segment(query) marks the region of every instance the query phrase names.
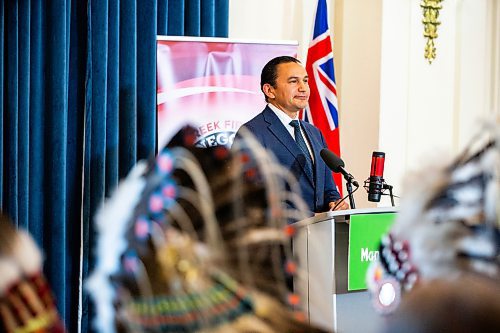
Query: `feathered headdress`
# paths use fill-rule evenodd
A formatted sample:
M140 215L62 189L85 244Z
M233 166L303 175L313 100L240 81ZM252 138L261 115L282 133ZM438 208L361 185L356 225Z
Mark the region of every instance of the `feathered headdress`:
M42 272L42 254L29 234L21 230L17 230L6 216L0 214L0 331L4 330L8 333L32 332L49 333L64 333L64 327L56 308L52 292Z
M455 279L468 274L478 275L500 282L500 233L499 210L500 158L500 127L494 121L484 127L467 148L455 161L448 165L431 167L432 171L413 176L414 181L405 195L397 218L388 235L383 238L381 243L379 261L372 266L367 277L369 287L375 296L376 305L384 311L390 311L397 306L401 292L408 291L420 281L435 279Z
M280 332L323 332L304 323L301 312L296 311L300 302L299 297L287 289L287 280L298 271L290 249L291 239L294 229L287 223L305 218L306 207L299 197L298 185L290 174L276 163L249 134L230 151L223 147L205 149L193 148L194 134L192 129L186 128L149 164L140 163L122 183L100 211L96 220L99 234L97 254L98 260L97 267L87 284L97 307L97 327L103 332L123 331L128 332Z

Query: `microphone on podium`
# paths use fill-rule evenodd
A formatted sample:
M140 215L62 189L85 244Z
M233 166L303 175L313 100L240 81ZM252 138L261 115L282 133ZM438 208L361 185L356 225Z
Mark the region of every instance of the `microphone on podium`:
M368 200L372 202L380 202L381 196L386 189L389 189L391 200L392 206L394 206L394 196L392 192L392 186L387 184L384 179L384 175L385 153L383 152L373 151L372 156L370 174L369 178L364 181L364 187L368 193Z
M345 170L345 164L341 158L331 151L325 148L320 151L320 155L325 163L333 172L337 173L341 173L344 177L346 181L351 182L355 186L359 186L358 182L354 178L352 175Z
M385 152L378 152L376 151L372 153L371 169L369 178L368 193L368 200L372 202L380 202L382 190L385 183L383 178L385 158Z
M325 163L333 172L337 173L341 173L344 177L346 181L346 186L348 193L351 208L355 210L355 206L353 194L352 185L356 186L356 190L359 186L359 183L355 180L353 176L345 170L345 164L341 158L331 151L324 147L320 152L321 157ZM345 197L341 200L343 200L347 197Z

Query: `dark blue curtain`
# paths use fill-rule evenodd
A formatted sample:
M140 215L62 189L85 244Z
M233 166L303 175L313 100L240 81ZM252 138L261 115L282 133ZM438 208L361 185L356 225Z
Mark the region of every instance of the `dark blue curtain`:
M46 253L44 271L52 286L62 315L70 332L77 332L80 324L78 318L81 309L81 332L90 331L91 306L84 292L80 308L80 278L85 279L93 267L95 234L91 222L96 211L105 198L138 160L151 156L156 150L156 35L228 37L228 0L50 0L5 0L0 5L0 151L0 209L11 216L18 226L27 229Z

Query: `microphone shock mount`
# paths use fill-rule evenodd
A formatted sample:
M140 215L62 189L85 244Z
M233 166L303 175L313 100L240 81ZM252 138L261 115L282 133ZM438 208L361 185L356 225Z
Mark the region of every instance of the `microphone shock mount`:
M363 186L367 192L368 193L370 193L370 187L380 194L381 195L388 195L384 193L387 190L389 190L389 195L391 200L391 204L394 208L395 204L394 201L393 186L386 183L384 179L382 178L380 182L371 182L369 177L364 182Z

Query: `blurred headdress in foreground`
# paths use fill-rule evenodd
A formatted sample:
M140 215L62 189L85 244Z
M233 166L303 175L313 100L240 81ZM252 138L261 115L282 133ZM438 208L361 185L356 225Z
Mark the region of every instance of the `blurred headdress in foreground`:
M476 276L465 276L457 280L443 279L437 279L420 284L405 295L395 312L386 318L384 325L380 333L440 333L444 332L449 333L469 332L496 333L500 332L500 284L489 283L483 278Z
M6 216L0 214L0 332L25 333L35 332L40 333L61 333L65 331L62 321L56 308L52 292L42 272L42 254L29 234L21 230L17 230Z
M99 234L97 253L97 266L87 285L97 307L97 328L103 332L236 332L323 332L302 322L302 313L297 311L300 298L288 290L285 280L298 271L290 250L290 238L295 230L288 223L305 217L301 210L289 208L291 203L307 212L307 208L300 199L298 186L288 172L281 168L248 133L242 141L243 146L233 146L231 151L223 147L201 149L192 147L195 137L193 129L184 128L151 164L139 163L122 183L100 211L96 221Z
M453 280L470 274L500 283L500 232L499 211L500 157L500 127L498 122L493 121L483 127L481 133L476 136L461 155L449 165L429 167L419 175L412 177L413 182L408 187L395 223L387 236L382 239L379 254L379 261L372 266L368 273L368 285L380 309L388 313L397 306L401 293L412 289L415 284L434 279L448 279Z

